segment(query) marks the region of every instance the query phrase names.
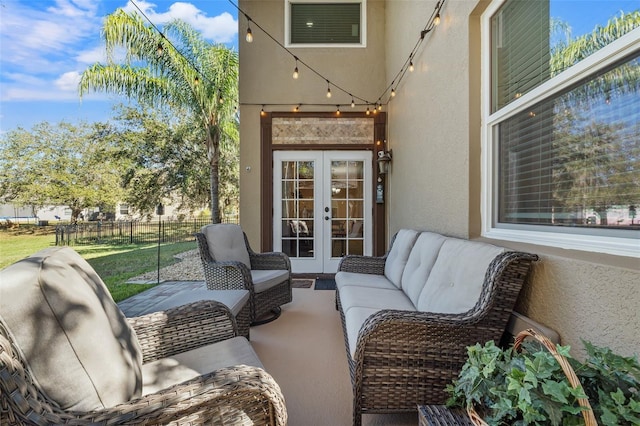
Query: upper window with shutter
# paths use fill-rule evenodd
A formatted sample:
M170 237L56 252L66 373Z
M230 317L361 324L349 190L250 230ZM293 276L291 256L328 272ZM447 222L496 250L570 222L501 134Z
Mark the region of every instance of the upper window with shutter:
M285 39L287 47L366 47L366 0L356 1L328 1L316 0L312 1L304 0L285 0Z

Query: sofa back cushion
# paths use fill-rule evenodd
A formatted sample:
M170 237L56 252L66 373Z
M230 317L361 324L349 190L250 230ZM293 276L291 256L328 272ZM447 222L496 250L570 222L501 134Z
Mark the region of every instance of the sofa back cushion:
M428 232L422 232L418 237L408 258L401 281L404 293L408 296L415 306L417 306L420 294L424 287L439 253L440 249L446 238L439 234Z
M402 275L411 250L418 236L418 231L407 229L402 229L398 231L390 251L385 262L384 274L396 287L400 288Z
M247 250L243 232L240 226L235 224L211 224L202 227L201 231L206 237L210 253L213 259L219 262L232 261L242 262L250 269L251 267L249 254Z
M485 243L453 238L447 238L442 246L424 287L419 297L417 307L419 311L428 312L457 314L466 312L473 308L478 300L482 290L488 268L493 259L506 249Z
M45 393L65 410L89 411L113 406L139 396L142 388L141 365L141 351L136 335L115 303L103 282L90 265L71 248L57 247L43 250L0 271L0 318L24 355L37 382Z

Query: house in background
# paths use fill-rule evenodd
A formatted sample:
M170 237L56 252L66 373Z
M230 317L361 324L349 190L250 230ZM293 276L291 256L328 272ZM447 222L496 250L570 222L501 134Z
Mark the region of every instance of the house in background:
M637 353L640 343L637 327L640 323L640 229L628 222L638 200L638 141L640 137L640 81L640 28L636 27L576 63L557 64L552 17L572 18L571 14L597 16L599 26L622 11L638 10L637 2L590 2L586 8L612 7L586 14L574 2L497 0L493 1L297 0L240 0L240 35L251 27L253 42L240 41L240 74L241 220L254 248L287 251L297 272L333 272L343 254L383 254L391 236L401 228L412 228L488 242L540 255L529 283L523 290L516 310L555 330L579 357L584 339L626 355ZM577 193L583 198L597 197L603 181L580 172L590 165L568 160L572 152L592 142L597 161L612 160L597 150L604 131L622 168L601 169L610 184L619 184L596 217L607 217L607 205L617 205L626 220L616 224L587 219L596 214L586 206L576 215ZM381 173L378 156L392 159L387 173ZM588 28L574 37L594 30L593 21Z

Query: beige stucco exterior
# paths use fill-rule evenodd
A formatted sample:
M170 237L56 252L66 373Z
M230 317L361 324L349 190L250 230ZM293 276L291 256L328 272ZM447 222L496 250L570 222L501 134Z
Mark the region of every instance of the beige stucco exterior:
M489 2L449 0L443 9L441 25L427 39L414 59L415 71L403 79L396 96L388 105L387 140L393 150L393 160L387 197L388 236L402 228L413 228L466 238L480 238L481 145L480 84L480 16ZM538 254L540 258L518 304L518 311L559 332L563 344L571 345L576 356L582 355L580 338L608 347L624 355L638 354L640 347L640 335L636 331L640 323L640 260L635 258L557 249L546 247L491 240L495 244ZM259 209L260 104L308 102L321 102L327 84L315 79L291 80L294 61L270 40L263 39L254 28L255 42L251 45L240 42L240 102L258 104L241 106L241 223L250 235L260 235ZM374 99L381 93L407 58L437 1L369 0L368 44L366 49L298 49L294 53L352 90ZM266 1L246 0L240 2L240 7L277 37L283 38L284 0ZM240 34L245 31L246 20L240 18ZM348 103L349 98L335 102Z

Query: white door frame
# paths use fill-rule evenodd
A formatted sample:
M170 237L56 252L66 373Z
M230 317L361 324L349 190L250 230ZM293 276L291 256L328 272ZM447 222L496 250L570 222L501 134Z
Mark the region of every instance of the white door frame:
M332 162L337 161L361 161L363 165L362 193L363 201L361 224L362 233L357 243L362 245L363 254L371 256L373 248L373 204L371 188L372 182L372 151L273 151L273 250L278 251L283 251L283 206L282 161L309 161L314 162L313 189L313 217L307 221L313 230L313 251L309 257L303 257L291 256L292 272L297 273L335 273L342 256L332 256L332 245L337 244L350 244L349 236L344 235L340 237L334 234L334 224L332 214L335 210L332 198ZM332 236L336 238L342 238L346 240L332 240ZM310 201L301 199L297 201Z

